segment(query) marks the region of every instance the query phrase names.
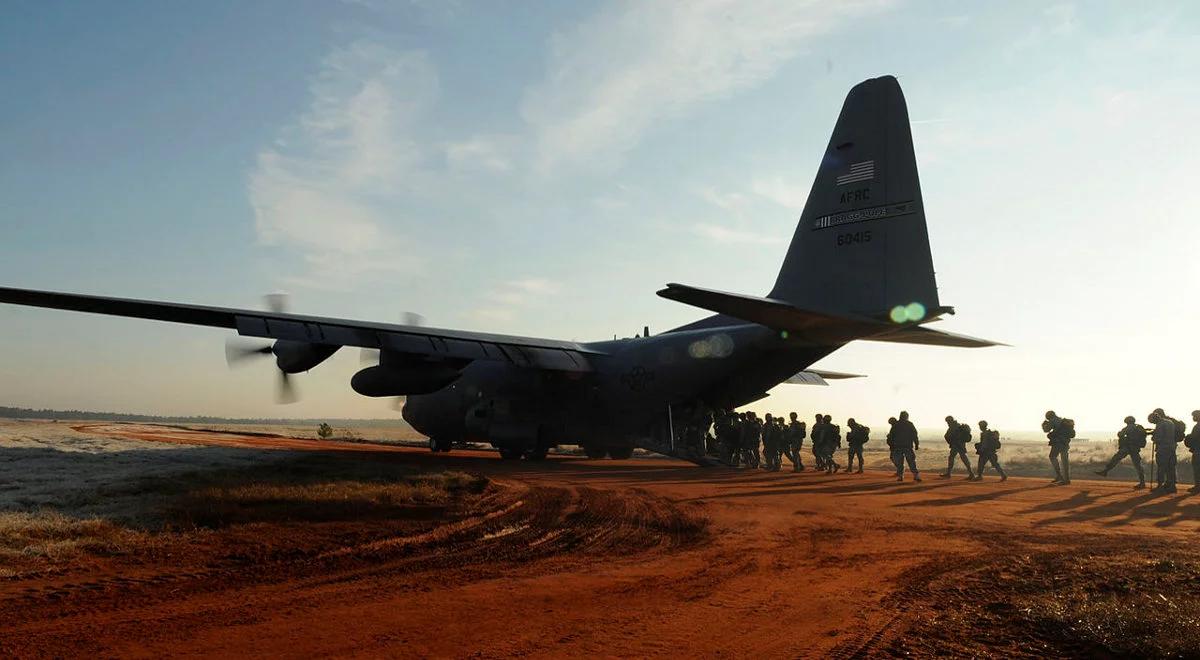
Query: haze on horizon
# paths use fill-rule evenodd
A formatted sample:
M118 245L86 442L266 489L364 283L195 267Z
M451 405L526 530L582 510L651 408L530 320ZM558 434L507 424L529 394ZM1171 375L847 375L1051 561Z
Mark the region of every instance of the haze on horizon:
M1200 77L1200 6L1182 1L1145 6L1124 3L778 2L474 4L359 0L328 4L246 3L81 5L10 2L0 32L6 102L0 105L0 284L12 286L253 308L268 291L289 290L297 312L395 322L415 310L431 325L587 341L681 326L701 313L653 295L670 281L761 296L773 282L841 103L853 83L887 73L899 77L909 106L941 299L959 310L941 328L1013 344L983 351L858 342L816 365L870 376L828 387L781 386L751 410L855 417L876 428L903 407L930 429L946 414L1007 429L1034 429L1048 407L1076 419L1081 429L1119 428L1121 418L1160 406L1181 419L1200 406L1196 393L1198 309L1190 297L1199 281ZM360 363L348 349L297 381L306 398L290 407L274 406L270 363L228 372L222 355L226 331L8 306L0 308L0 405L239 417L381 417L394 415L389 402L358 397L347 384Z

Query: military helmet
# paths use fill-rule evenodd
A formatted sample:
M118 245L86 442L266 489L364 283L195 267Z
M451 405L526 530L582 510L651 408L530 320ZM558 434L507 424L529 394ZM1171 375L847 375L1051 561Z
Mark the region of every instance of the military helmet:
M947 423L954 422L955 420L952 415L948 415L944 418Z
M888 419L888 423L894 425L896 422L897 424L897 419L895 417L891 417Z
M978 424L980 428L987 428L989 423L985 420L979 420Z
M1135 417L1131 416L1126 416L1123 421L1127 424L1132 424L1136 422L1136 421Z
M1045 419L1049 420L1054 418L1057 414L1052 410L1050 410L1045 413Z
M907 420L910 414L906 411L901 411L899 418L901 420Z

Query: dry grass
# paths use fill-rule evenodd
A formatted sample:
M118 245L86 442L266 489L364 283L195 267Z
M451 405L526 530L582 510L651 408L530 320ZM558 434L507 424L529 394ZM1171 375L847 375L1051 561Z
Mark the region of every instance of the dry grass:
M385 479L374 479L361 475L351 478L324 477L310 480L294 475L288 480L281 480L278 475L261 475L260 479L247 483L237 478L191 490L178 496L168 508L169 526L223 527L235 524L267 521L312 522L413 517L417 512L438 513L464 497L483 492L488 482L484 478L459 472L444 472L431 474L392 475Z
M72 558L83 553L108 556L121 555L146 549L154 545L153 535L98 518L76 518L52 511L0 513L0 562L6 559L44 559L53 561ZM0 568L0 578L6 573L16 575L11 569Z

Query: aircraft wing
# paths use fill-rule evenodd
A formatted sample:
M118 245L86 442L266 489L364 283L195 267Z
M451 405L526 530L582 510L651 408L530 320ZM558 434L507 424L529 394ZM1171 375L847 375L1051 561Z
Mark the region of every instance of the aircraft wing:
M574 342L415 326L369 322L252 310L194 305L0 287L0 303L5 303L223 328L235 329L240 335L328 345L364 347L413 354L461 359L502 361L522 366L551 370L581 372L593 370L587 357L604 353Z

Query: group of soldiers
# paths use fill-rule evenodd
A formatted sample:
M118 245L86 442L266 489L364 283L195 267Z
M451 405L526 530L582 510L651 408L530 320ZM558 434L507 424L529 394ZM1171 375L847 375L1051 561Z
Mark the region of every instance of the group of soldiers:
M816 414L811 429L793 411L787 416L767 414L761 419L753 412L726 411L715 411L712 417L713 435L707 435L707 451L727 464L776 471L781 470L785 456L792 464L794 473L805 470L802 454L805 439L809 439L815 469L831 474L841 471L863 474L863 448L870 440L870 429L850 417L845 434L829 415ZM1157 467L1155 492L1176 493L1177 444L1182 443L1192 453L1193 493L1200 493L1200 410L1192 412L1193 428L1188 434L1185 422L1170 417L1160 408L1151 412L1147 418L1154 430L1139 425L1133 416L1125 417L1125 426L1118 432L1118 450L1098 474L1105 477L1125 458L1129 458L1139 478L1135 489L1147 489L1141 454L1148 437L1154 445L1154 460ZM974 469L966 449L973 439L972 427L947 415L944 439L948 448L947 467L939 476L950 479L958 462L965 467L968 480L981 481L989 464L1004 482L1008 477L999 461L1000 435L985 419L978 422L979 437L973 446L977 457ZM906 411L890 419L886 440L897 481L903 481L906 465L914 481L922 481L915 459L920 443L917 431ZM1050 446L1049 459L1055 476L1052 485L1071 484L1069 456L1070 442L1076 435L1074 421L1048 410L1041 426ZM844 468L835 458L844 441L847 454Z
M1105 476L1125 458L1129 458L1138 476L1138 482L1133 488L1139 490L1147 488L1145 474L1140 451L1146 446L1148 435L1154 446L1153 458L1157 469L1155 488L1151 491L1168 494L1177 492L1177 445L1182 442L1192 455L1193 486L1189 492L1200 493L1200 410L1192 411L1193 428L1189 434L1186 430L1186 425L1183 421L1170 417L1161 408L1157 408L1147 416L1147 421L1154 426L1152 431L1138 424L1134 416L1126 416L1125 425L1117 434L1118 449L1103 469L1096 471L1098 475Z
M755 412L718 411L713 418L714 451L726 464L777 471L782 468L782 459L786 457L792 464L794 473L806 470L802 454L805 439L809 439L816 470L832 474L844 469L836 460L836 452L843 447L843 433L841 427L833 423L830 415L817 414L810 430L794 411L786 419L781 415L767 414L760 420ZM869 440L870 429L850 418L844 438L847 449L847 472L852 471L857 458L857 473L863 473L863 447Z

